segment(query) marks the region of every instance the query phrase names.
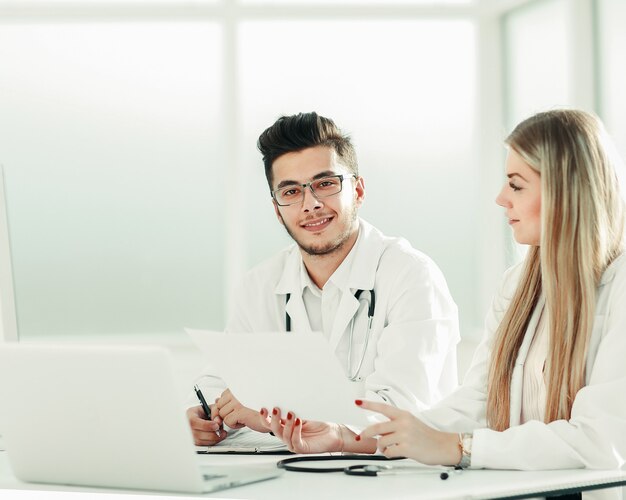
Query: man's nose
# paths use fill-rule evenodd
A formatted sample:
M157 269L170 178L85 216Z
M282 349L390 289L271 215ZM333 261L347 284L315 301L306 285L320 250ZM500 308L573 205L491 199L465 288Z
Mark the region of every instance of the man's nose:
M313 191L310 185L304 189L303 195L302 210L306 212L318 209L322 207L323 205L319 199L318 199Z

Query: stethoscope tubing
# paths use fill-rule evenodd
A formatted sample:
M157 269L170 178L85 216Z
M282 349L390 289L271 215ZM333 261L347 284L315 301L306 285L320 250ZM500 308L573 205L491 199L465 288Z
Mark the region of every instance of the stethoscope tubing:
M300 465L294 465L306 462L341 461L375 461L390 461L402 459L404 457L393 458L389 458L383 455L334 455L330 456L324 455L315 455L313 456L300 456L283 459L277 462L277 467L286 471L299 472L321 473L344 472L348 468L343 466L335 467L308 467Z
M375 295L375 291L376 290L372 289L368 291L370 294L370 300L368 310L368 318L373 318L375 311L375 301L376 303ZM360 300L360 297L364 290L360 289L356 291L354 296L358 300Z
M429 468L429 467L405 465L406 466L363 464L352 465L345 467L341 466L337 467L309 467L298 464L305 462L344 461L380 461L389 462L397 460L403 460L405 457L398 457L390 458L383 455L335 455L331 456L319 455L313 456L300 456L287 458L277 462L277 467L286 471L296 472L319 473L327 473L342 472L348 475L356 476L373 477L389 475L406 474L428 474L439 473L439 479L446 480L451 472L460 472L462 468L455 466L444 467L446 466Z
M373 318L375 311L375 293L374 289L369 290L370 298L368 309L368 319L367 328L364 345L363 346L359 363L356 369L353 373L349 373L352 368L352 352L354 333L354 317L351 322L348 355L348 371L349 369L348 378L352 381L357 381L363 365L367 350L371 333L371 329ZM359 289L355 294L355 298L360 302L360 297L363 292L364 291Z

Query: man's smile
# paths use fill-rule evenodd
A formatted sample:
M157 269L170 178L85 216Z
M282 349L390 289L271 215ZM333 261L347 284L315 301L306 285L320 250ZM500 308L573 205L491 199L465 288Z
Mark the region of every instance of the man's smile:
M308 231L315 232L319 231L327 227L333 219L333 217L324 217L320 218L312 219L300 224L301 227Z

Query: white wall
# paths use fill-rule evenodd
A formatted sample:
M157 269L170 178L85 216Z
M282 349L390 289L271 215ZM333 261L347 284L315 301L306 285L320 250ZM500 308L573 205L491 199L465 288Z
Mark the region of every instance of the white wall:
M247 265L252 265L284 246L287 241L283 228L277 224L256 145L258 134L281 114L314 110L331 117L353 138L358 154L361 175L365 178L366 200L361 215L386 233L405 237L417 248L429 254L443 269L454 297L462 312L462 320L468 328L481 320L475 313L474 295L467 290L478 278L474 229L479 223L477 204L478 177L474 140L476 61L476 26L471 20L409 21L289 21L249 21L241 27L239 42L242 131L241 155L244 166L244 177L251 180L246 186L245 211L256 216L246 218L241 230L248 250ZM267 64L267 54L275 54L289 64ZM285 40L300 40L293 44L285 44Z
M10 256L8 220L7 220L4 184L4 171L0 163L0 256L4 256L0 260L0 344L4 341L16 341L18 337L15 313L12 268Z
M598 24L598 67L599 71L598 78L600 94L599 99L599 111L605 121L607 128L613 137L621 154L622 158L626 158L626 96L623 91L626 87L626 67L623 62L626 49L626 32L624 28L626 21L626 2L619 0L599 0L597 16Z
M506 127L509 131L523 119L539 111L556 108L577 108L596 113L604 120L609 130L624 137L626 129L620 125L623 106L620 102L624 80L621 58L626 48L626 41L621 28L626 22L626 13L623 2L583 0L537 0L512 10L503 16L505 118ZM527 248L516 245L510 238L507 253L507 263L512 264L522 258Z
M167 333L182 336L182 326L223 328L231 285L245 270L290 242L274 216L256 144L257 135L280 115L315 110L333 118L355 141L368 196L361 214L389 234L402 236L435 259L443 270L460 309L463 336L476 336L503 267L521 258L493 200L502 178L502 140L514 124L534 111L559 106L575 106L600 112L625 152L626 135L621 92L625 79L622 67L624 4L618 0L552 0L437 4L423 7L419 1L374 8L350 2L279 6L211 1L184 3L158 1L98 3L0 2L0 162L5 167L19 329L23 337Z
M220 327L223 315L222 272L224 228L221 208L226 195L224 173L227 167L220 161L219 98L220 27L211 22L53 22L0 24L0 160L5 168L19 330L23 336L134 333L179 331L182 324Z
M315 110L332 118L354 138L368 192L362 215L390 235L401 235L436 260L447 276L465 330L472 331L480 326L484 312L477 304L474 288L480 281L475 233L481 219L478 202L480 180L476 136L476 24L468 10L422 20L419 11L396 9L389 18L371 13L364 19L345 9L310 20L309 11L292 8L287 19L256 10L211 8L195 19L190 12L173 21L119 8L101 19L71 5L59 13L49 11L38 20L16 16L0 23L0 132L0 159L6 170L19 330L23 337L166 333L181 334L184 326L222 328L230 286L243 271L290 242L273 214L255 139L281 114Z

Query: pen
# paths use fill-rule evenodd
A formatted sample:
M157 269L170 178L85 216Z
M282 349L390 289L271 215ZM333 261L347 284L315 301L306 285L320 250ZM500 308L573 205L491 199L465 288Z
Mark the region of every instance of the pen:
M211 420L211 412L210 408L205 399L203 394L197 385L194 385L194 390L200 402L204 412L208 420Z
M197 396L200 402L204 412L208 420L211 420L211 411L209 406L206 401L203 394L200 389L197 385L194 385L194 389ZM221 437L221 433L219 429L215 432L218 437Z

